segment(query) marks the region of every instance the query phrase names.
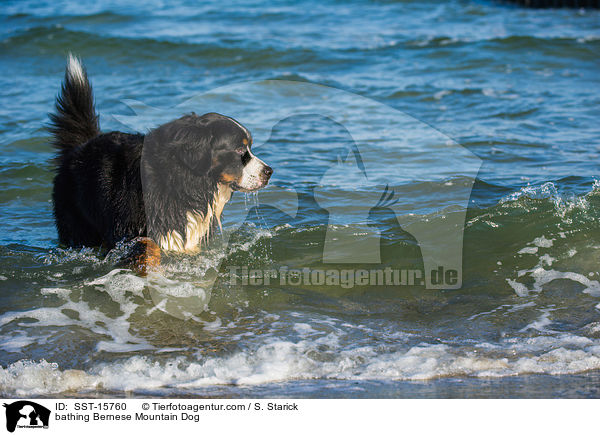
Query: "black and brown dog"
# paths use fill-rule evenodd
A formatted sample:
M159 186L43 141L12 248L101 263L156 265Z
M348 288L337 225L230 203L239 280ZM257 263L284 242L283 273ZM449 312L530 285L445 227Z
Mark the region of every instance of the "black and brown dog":
M119 241L138 240L137 251L141 258L140 266L156 264L161 251L197 252L220 221L222 210L234 191L251 192L266 186L273 170L251 153L252 138L248 130L232 118L214 112L199 116L193 113L157 127L146 135L117 132L101 133L98 116L95 111L92 89L85 70L78 58L69 55L64 81L56 103L56 113L50 115L53 144L59 152L56 158L57 170L53 192L54 212L60 244L67 247L100 246L111 250Z

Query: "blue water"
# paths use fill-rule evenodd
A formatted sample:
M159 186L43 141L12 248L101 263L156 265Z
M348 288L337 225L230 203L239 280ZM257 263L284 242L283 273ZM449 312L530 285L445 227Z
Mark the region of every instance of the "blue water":
M347 397L598 397L594 387L600 367L600 212L600 122L600 12L588 10L526 10L496 1L446 1L314 2L155 2L125 7L112 2L3 1L0 11L0 284L0 390L7 395L119 395L126 391L148 395ZM219 111L241 120L253 133L256 153L275 169L271 185L254 197L236 194L223 219L223 235L201 256L169 259L157 276L144 278L116 269L115 257L93 249L65 250L58 247L51 206L52 152L44 126L56 96L69 51L80 56L88 69L103 130L143 131L187 112ZM422 286L363 286L230 283L229 266L263 269L331 267L322 254L342 255L351 248L326 243L330 228L362 236L352 253L380 245L378 264L399 268L424 269L427 253L415 230L421 225L438 238L432 252L445 253L461 271L460 288L433 289ZM458 251L449 251L448 228L465 229ZM394 204L375 208L386 185L395 192ZM363 173L353 159L357 148L365 164ZM217 281L207 286L205 274L212 268Z

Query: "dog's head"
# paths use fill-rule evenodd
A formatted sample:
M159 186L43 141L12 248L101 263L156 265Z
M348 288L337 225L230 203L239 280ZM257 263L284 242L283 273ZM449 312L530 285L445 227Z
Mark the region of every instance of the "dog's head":
M193 184L193 177L209 177L212 181L242 192L251 192L266 186L274 170L251 152L252 140L250 132L243 126L232 118L215 113L208 113L201 116L192 113L157 128L151 134L152 140L145 142L145 149L149 144L152 148L144 151L153 154L151 158L164 167L185 172L190 176L185 178Z
M252 136L246 128L232 118L212 113L201 116L201 119L206 118L210 124L213 135L213 141L211 153L212 157L209 173L222 184L228 185L233 190L245 192L251 192L266 186L273 172L272 168L257 157L252 152Z

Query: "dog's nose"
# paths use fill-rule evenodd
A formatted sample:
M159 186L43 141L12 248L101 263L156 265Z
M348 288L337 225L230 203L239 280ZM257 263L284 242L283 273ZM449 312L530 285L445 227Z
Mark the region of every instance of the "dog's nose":
M272 175L273 171L273 169L271 167L267 166L265 167L264 167L262 172L266 177L270 177Z

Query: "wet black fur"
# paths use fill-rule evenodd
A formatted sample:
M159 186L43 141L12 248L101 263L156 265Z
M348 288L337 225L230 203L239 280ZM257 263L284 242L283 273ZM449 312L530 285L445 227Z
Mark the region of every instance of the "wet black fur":
M120 241L146 235L158 242L160 237L175 229L184 237L188 210L205 213L224 172L239 177L244 166L239 150L244 138L251 144L250 134L230 118L214 113L202 115L190 114L156 128L147 135L117 132L101 133L94 105L92 89L85 73L83 82L71 77L67 70L61 92L56 101L56 114L50 115L53 144L58 150L56 158L57 169L53 192L54 212L60 245L73 247L100 246L109 249Z

